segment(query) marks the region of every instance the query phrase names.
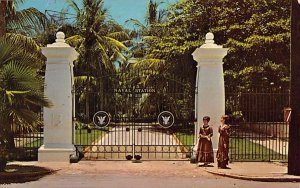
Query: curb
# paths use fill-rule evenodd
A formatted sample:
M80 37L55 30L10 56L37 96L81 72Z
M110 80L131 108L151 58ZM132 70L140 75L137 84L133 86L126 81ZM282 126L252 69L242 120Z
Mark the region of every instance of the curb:
M300 177L276 177L258 176L249 176L234 174L230 174L221 172L211 171L213 170L203 169L207 172L216 175L227 177L235 179L239 179L252 181L269 182L300 182Z

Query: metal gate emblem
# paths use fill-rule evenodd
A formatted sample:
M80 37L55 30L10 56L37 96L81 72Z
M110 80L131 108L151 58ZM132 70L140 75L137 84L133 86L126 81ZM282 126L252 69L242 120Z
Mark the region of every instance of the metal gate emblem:
M110 117L108 113L104 111L99 111L95 113L93 117L93 123L94 123L96 127L101 128L103 128L107 126L110 122Z
M158 122L160 126L164 128L168 128L172 126L174 123L174 116L171 112L167 111L165 111L161 112L158 116Z

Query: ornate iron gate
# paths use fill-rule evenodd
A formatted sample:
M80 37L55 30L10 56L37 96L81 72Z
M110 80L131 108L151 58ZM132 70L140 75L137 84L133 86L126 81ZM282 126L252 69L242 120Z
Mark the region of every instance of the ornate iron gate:
M77 121L74 132L74 139L76 147L84 154L84 158L88 160L121 160L133 158L147 160L178 160L187 159L190 154L190 149L194 142L194 88L190 82L171 75L161 75L154 71L144 70L133 70L105 76L95 80L96 85L90 85L89 92L83 92L82 89L76 91L76 97Z
M289 106L289 91L278 89L254 88L255 89L241 90L235 93L226 92L226 96L226 113L232 117L232 124L230 140L230 161L287 161L288 157L289 122L286 121L284 117L284 108Z

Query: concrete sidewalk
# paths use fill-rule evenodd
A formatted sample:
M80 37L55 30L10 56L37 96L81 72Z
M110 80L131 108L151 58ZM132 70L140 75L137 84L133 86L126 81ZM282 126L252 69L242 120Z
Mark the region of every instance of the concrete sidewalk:
M216 164L211 165L211 167L199 167L212 174L238 179L257 181L268 182L300 182L300 176L288 175L287 172L287 164L283 164L275 162L233 162L228 165L229 169L218 169Z

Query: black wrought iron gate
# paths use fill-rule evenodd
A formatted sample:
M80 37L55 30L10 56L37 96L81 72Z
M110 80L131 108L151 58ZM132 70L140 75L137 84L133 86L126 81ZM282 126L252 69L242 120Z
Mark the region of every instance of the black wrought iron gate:
M75 145L84 155L84 159L91 160L122 160L135 158L145 160L178 160L187 159L190 153L190 149L194 142L194 88L191 83L186 80L170 75L158 75L155 71L143 70L123 71L116 74L109 75L99 78L94 78L96 85L92 85L92 83L84 83L81 87L77 86L76 95L76 109L77 120L74 131L74 139ZM81 88L88 84L90 84L87 92Z

